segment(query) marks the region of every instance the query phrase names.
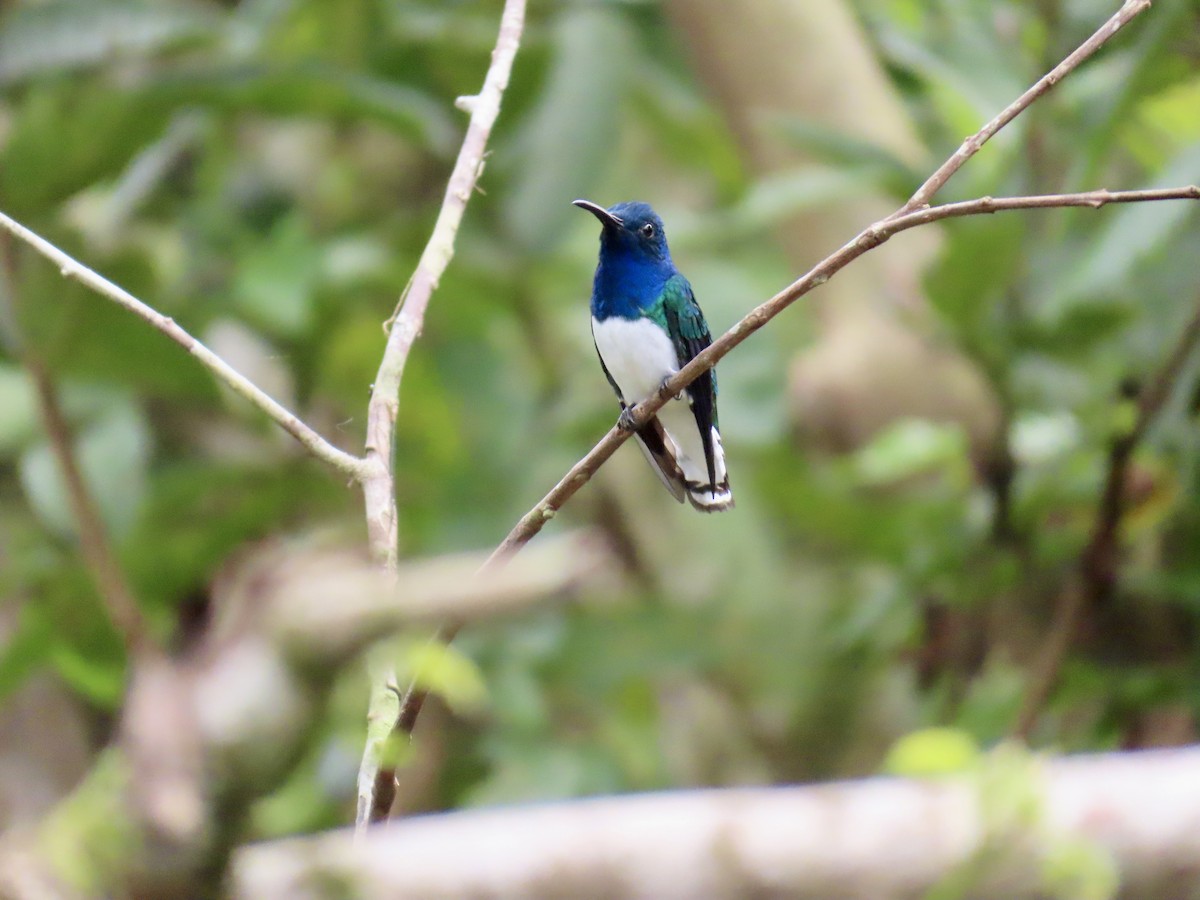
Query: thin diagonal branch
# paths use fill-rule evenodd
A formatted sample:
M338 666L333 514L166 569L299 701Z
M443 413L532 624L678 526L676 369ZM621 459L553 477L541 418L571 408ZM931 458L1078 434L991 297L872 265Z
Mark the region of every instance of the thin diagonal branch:
M297 440L313 456L337 470L359 481L363 479L367 467L364 461L335 447L295 415L272 398L170 318L162 314L5 214L0 212L0 226L53 263L65 278L73 279L134 314L181 346L222 382L259 409Z
M476 97L459 99L458 106L470 110L470 118L433 232L389 322L388 339L374 383L368 409L365 476L362 480L369 545L373 556L390 572L396 572L398 556L398 521L394 477L394 442L401 381L411 348L422 329L427 305L454 253L455 241L467 204L483 170L488 139L499 112L524 27L525 0L506 0L492 57L481 91ZM389 746L412 731L405 725L399 688L390 667L379 666L371 675L373 684L368 713L368 732L358 776L357 830L387 817L395 798L395 769L386 761ZM404 700L415 697L416 686L410 684Z
M1111 440L1106 474L1091 535L1080 557L1077 572L1059 598L1050 630L1041 649L1014 728L1014 736L1028 739L1058 680L1065 660L1077 635L1086 610L1099 608L1111 597L1117 585L1120 548L1120 528L1124 513L1130 463L1136 449L1170 397L1187 363L1200 343L1200 305L1200 301L1181 332L1172 351L1163 362L1150 382L1136 397L1136 417L1128 430L1117 434Z
M818 287L855 259L902 231L944 219L1012 210L1071 207L1099 208L1108 204L1185 199L1200 200L1200 187L1192 185L1175 188L1116 192L1101 190L1083 193L1000 198L989 197L915 210L900 216L886 218L869 227L771 299L755 308L666 382L658 392L630 411L636 426L641 427L670 399L761 327L801 297ZM614 426L514 527L489 558L488 566L498 565L529 542L632 433Z
M1135 17L1150 7L1153 0L1125 0L1121 8L1090 37L1073 52L961 145L918 189L904 206L894 214L897 218L914 210L928 206L933 197L949 180L986 142L1104 45Z

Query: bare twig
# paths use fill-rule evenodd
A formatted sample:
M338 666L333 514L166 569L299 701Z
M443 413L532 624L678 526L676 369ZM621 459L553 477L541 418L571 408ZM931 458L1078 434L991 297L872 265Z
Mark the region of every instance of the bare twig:
M666 401L681 391L695 378L712 367L735 347L798 299L826 281L852 261L900 232L938 220L1010 210L1071 207L1099 208L1108 204L1183 199L1200 200L1200 187L1192 185L1174 188L1115 192L1103 190L1082 193L1003 198L988 197L933 207L927 207L882 220L869 227L784 290L749 313L665 383L657 394L644 401L631 411L635 424L640 426L650 419ZM588 480L632 433L614 426L581 460L574 465L552 490L519 521L489 558L489 567L500 564L527 543Z
M479 96L459 99L458 106L470 111L470 119L433 232L389 322L388 338L369 401L366 443L366 468L362 483L370 550L389 572L396 571L398 555L398 515L395 496L393 455L400 386L408 355L423 326L427 305L454 253L455 240L466 207L484 167L486 145L498 114L524 27L525 0L506 0L492 58ZM371 675L374 684L369 705L367 738L359 771L356 825L360 832L370 823L387 818L395 795L395 771L385 763L387 744L411 732L411 726L405 727L400 692L390 667L380 666ZM404 696L407 701L418 694L411 684Z
M1187 362L1200 342L1200 306L1199 302L1172 350L1149 383L1137 396L1135 417L1129 428L1113 436L1109 449L1106 476L1090 538L1080 557L1078 571L1059 597L1050 630L1041 649L1014 728L1015 737L1028 738L1058 681L1063 664L1079 630L1085 611L1102 607L1111 597L1118 580L1121 522L1124 514L1130 462L1137 447L1169 398Z
M1130 21L1151 6L1152 0L1126 0L1121 8L1090 37L1073 52L961 145L920 187L894 216L898 217L927 206L934 196L947 182L986 142L1099 49Z
M0 213L0 226L56 265L64 277L73 279L136 315L185 349L220 380L263 412L298 441L313 456L349 476L362 481L367 465L365 461L338 449L218 356L169 317L163 315L5 214Z
M392 457L401 378L410 350L422 328L428 303L453 255L456 236L468 201L483 170L486 146L506 88L524 26L525 0L506 0L491 63L479 96L459 99L459 105L470 110L470 119L432 235L391 319L388 339L369 402L366 446L367 476L363 481L370 546L373 554L393 570L396 565L398 540Z

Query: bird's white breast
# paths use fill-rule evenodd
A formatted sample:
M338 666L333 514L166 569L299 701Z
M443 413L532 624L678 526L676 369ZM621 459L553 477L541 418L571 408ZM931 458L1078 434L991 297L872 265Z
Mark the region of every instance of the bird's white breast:
M663 380L678 371L676 351L667 333L651 320L644 318L631 320L613 316L602 321L592 318L592 330L598 352L612 378L616 381L625 402L631 405L638 403L657 391Z

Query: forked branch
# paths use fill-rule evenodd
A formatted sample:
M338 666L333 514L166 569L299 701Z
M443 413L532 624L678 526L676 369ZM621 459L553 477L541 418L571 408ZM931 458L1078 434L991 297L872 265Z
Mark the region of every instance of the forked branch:
M396 568L398 536L392 457L401 380L410 351L423 326L425 313L431 297L453 255L456 236L466 207L484 167L486 146L500 107L524 26L525 0L506 0L492 60L479 96L459 99L459 105L471 111L469 124L446 190L439 216L412 278L402 294L389 325L388 338L369 401L366 449L367 474L363 480L369 541L372 553L391 570Z
M637 427L645 423L670 399L795 301L823 283L854 260L902 231L944 219L1013 210L1073 207L1100 208L1109 204L1188 199L1200 201L1200 186L1190 185L1175 188L1127 191L1100 190L1081 193L998 198L989 197L919 209L884 219L870 226L774 297L754 309L665 383L659 392L634 408L631 413ZM529 542L632 433L614 426L514 527L489 558L488 566L497 566Z
M355 480L361 480L366 470L365 461L335 447L293 413L284 407L183 328L170 317L164 315L5 214L0 211L0 226L53 263L64 277L74 280L139 317L194 356L213 375L255 406L298 441L311 455Z

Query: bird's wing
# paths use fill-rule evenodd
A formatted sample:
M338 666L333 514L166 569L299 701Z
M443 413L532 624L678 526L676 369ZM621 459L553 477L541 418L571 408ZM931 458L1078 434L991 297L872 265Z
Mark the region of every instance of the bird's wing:
M663 427L655 416L649 422L636 432L639 447L662 483L680 504L684 502L686 489L685 479L676 459L666 441ZM622 410L626 409L626 403L618 386L605 364L597 346L597 355L606 378L619 399Z
M604 362L603 357L600 353L594 339L593 343L605 377L620 401L623 409L625 408L624 398L618 385L612 376Z
M689 283L682 275L676 274L667 281L661 300L662 321L675 347L679 366L683 367L712 343L711 333ZM715 371L711 369L695 379L686 389L703 445L710 485L716 486L715 450L713 446L712 429L718 426L716 402L717 386Z

